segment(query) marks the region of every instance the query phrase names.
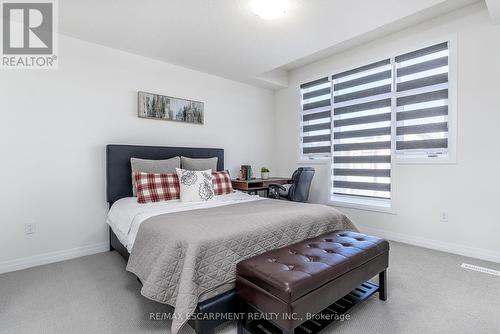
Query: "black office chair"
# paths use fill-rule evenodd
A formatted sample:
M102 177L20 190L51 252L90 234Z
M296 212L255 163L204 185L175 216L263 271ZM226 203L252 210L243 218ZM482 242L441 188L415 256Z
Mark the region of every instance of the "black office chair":
M305 202L308 200L311 183L315 173L315 169L311 167L300 167L293 173L291 183L286 185L274 184L270 184L268 190L269 198L279 199L283 199L298 202Z

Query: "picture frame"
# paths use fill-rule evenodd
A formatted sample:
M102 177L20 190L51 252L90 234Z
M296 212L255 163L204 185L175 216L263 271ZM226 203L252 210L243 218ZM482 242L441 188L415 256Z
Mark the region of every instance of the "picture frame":
M138 93L138 117L140 118L162 120L179 122L202 125L204 124L204 104L203 102L174 97L140 91Z

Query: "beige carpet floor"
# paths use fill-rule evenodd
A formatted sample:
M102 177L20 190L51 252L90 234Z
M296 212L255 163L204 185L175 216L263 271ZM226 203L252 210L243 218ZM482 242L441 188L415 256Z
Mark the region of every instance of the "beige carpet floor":
M109 252L0 275L0 334L30 333L65 334L81 333L90 334L121 333L125 334L158 333L170 333L168 321L149 321L150 312L168 312L169 308L146 299L139 294L140 286L132 274L125 272L125 261L115 252ZM389 275L389 299L384 303L374 296L351 312L350 320L333 325L325 333L382 333L386 334L413 333L487 333L500 334L500 277L465 270L459 267L465 262L500 270L500 265L417 247L392 242ZM228 323L217 329L217 334L236 333L235 323ZM185 327L181 334L195 333L191 328Z

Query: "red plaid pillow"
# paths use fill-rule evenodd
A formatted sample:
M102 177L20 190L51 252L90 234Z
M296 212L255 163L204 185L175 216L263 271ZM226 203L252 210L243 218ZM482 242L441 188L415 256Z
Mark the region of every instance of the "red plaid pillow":
M164 201L172 200L180 198L180 186L178 177L176 173L171 173L159 174L139 172L135 172L134 177L137 190L138 203L144 203Z
M214 191L215 195L218 195L229 194L233 192L233 189L230 175L228 171L223 171L219 172L212 172Z

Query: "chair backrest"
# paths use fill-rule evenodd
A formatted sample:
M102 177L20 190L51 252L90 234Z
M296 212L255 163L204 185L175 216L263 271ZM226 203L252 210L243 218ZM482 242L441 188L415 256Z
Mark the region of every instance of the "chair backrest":
M288 195L288 199L292 201L301 202L305 202L308 200L311 184L315 173L315 169L311 167L300 167L293 173L292 178L292 184L289 190Z

